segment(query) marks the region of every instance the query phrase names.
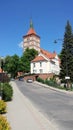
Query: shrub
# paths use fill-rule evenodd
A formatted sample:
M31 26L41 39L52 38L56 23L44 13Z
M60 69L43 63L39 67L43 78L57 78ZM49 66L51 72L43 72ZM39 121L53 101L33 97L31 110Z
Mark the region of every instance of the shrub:
M43 83L44 85L44 80L42 78L38 77L37 80L39 82Z
M50 85L48 86L58 87L58 85L55 80L51 79L50 80L46 79L45 82L45 84Z
M2 99L6 101L11 101L12 100L13 92L12 86L8 83L4 83L3 86L3 88Z
M0 114L6 113L6 107L7 107L6 103L2 100L0 100Z
M11 130L9 123L8 123L6 118L4 116L0 115L0 130Z
M47 80L49 79L44 80L40 78L37 78L37 81L45 84L50 85L48 86L58 87L58 85L54 79Z

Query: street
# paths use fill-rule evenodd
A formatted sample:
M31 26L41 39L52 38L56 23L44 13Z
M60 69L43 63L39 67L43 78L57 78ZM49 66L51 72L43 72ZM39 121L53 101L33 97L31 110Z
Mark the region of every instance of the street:
M38 108L39 111L45 115L45 117L53 123L57 124L59 128L59 130L73 130L73 94L70 94L57 91L52 90L48 88L43 87L42 85L39 85L34 82L32 83L28 83L24 81L17 81L16 79L16 83L21 92L28 98L29 98L33 105L37 108Z

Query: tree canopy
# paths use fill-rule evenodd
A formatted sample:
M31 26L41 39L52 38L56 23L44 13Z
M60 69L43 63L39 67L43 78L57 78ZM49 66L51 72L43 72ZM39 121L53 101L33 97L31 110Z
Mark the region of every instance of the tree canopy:
M70 79L73 83L73 37L72 28L69 21L68 20L65 28L64 38L61 52L60 56L61 60L61 64L60 68L61 66L60 77L61 79L65 79L66 76L71 78Z
M20 57L17 55L16 54L12 56L6 56L5 61L4 67L4 71L5 71L10 74L11 74L11 77L15 78L17 76L17 72L22 72L26 73L30 72L30 64L31 60L33 60L34 59L37 54L38 56L38 52L34 49L31 49L27 48L24 53L23 53L21 57Z
M23 54L21 58L22 63L24 67L24 72L28 73L29 71L30 73L30 63L36 56L37 54L38 56L38 52L34 49L33 48L31 49L27 48Z
M19 63L19 56L15 54L16 55L11 56L7 56L5 59L5 62L4 69L7 73L11 74L11 77L15 77L17 75Z

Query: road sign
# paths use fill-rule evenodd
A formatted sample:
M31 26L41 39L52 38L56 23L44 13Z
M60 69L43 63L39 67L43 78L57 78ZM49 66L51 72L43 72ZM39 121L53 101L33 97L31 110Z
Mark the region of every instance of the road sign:
M70 77L69 76L65 76L65 79L70 79Z

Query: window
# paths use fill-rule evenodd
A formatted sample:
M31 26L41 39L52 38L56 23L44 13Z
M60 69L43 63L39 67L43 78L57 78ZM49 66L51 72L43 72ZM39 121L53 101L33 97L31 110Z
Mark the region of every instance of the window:
M55 61L51 61L52 64L55 64Z
M43 73L43 70L42 69L38 70L41 72L39 73Z
M37 71L38 70L33 70L33 73L36 73Z
M27 39L27 42L29 42L30 38L29 40L29 36Z
M35 63L33 63L33 67L35 67Z
M42 67L42 62L40 62L40 67Z

